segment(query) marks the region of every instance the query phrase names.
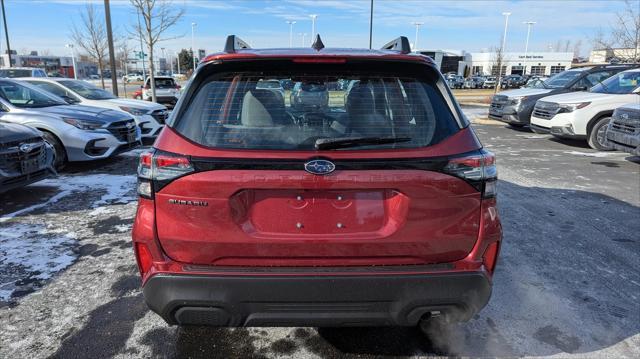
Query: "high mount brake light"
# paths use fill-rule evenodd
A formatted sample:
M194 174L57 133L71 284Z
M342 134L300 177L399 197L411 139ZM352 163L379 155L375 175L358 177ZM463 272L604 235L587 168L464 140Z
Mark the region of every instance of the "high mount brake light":
M292 62L297 63L346 63L346 58L320 57L313 57L307 58L304 57L300 58L296 58L292 59Z
M194 168L188 157L166 152L156 151L154 152L148 152L141 154L138 167L138 194L143 197L148 198L153 198L153 193L166 185L172 180L194 171Z
M450 159L444 168L444 172L463 179L482 192L483 198L492 198L496 196L497 192L497 169L495 163L495 155L487 151L484 151L468 156Z

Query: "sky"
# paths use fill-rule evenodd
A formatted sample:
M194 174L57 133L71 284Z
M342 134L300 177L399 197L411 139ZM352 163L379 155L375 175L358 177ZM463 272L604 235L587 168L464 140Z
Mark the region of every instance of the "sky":
M511 12L507 34L506 51L524 51L527 29L523 21L535 21L529 41L529 51L546 51L560 41L582 42L581 53L586 56L591 46L591 39L600 28L606 31L614 21L616 12L624 11L625 5L622 0L540 0L536 1L520 0L491 1L479 0L459 1L449 0L374 0L373 31L373 47L378 48L387 42L401 35L407 36L411 42L415 42L415 22L423 22L419 33L418 48L464 50L471 52L488 51L501 43L505 21L504 12ZM184 8L185 13L180 22L166 33L166 39L157 45L173 52L191 46L191 24L196 23L194 34L195 47L211 53L222 49L226 35L235 34L257 48L289 46L289 26L286 21L297 21L293 26L293 44L297 47L302 45L303 33L307 33L305 41L309 44L312 25L309 15L317 14L316 28L326 47L368 47L370 0L172 0L172 6ZM102 0L5 0L11 47L21 53L34 50L55 55L68 55L69 50L64 45L70 43L70 28L78 23L87 3L93 3L102 14L104 7ZM129 31L136 20L136 12L127 0L111 0L111 14L114 31L121 37L130 37ZM1 52L5 51L4 30L0 28L1 36ZM131 47L139 46L139 42L133 38L130 42Z

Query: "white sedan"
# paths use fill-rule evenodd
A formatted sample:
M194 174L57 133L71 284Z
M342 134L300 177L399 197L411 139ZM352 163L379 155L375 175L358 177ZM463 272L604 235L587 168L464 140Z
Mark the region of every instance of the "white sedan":
M79 104L89 106L118 110L126 112L132 115L141 131L143 139L151 139L157 137L164 125L169 113L166 107L160 104L151 102L131 99L125 99L116 97L112 93L99 88L85 81L65 78L49 78L29 78L21 79L66 100L69 104Z

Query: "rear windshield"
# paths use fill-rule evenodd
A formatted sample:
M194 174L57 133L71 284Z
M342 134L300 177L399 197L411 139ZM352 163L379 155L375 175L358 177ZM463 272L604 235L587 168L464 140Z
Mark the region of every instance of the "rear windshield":
M159 89L166 88L175 88L176 86L174 79L170 78L155 78L155 84L156 88L161 88ZM150 83L150 80L148 78L147 83Z
M544 83L550 88L562 88L575 79L580 76L584 72L581 70L570 70L559 73L551 78Z
M180 133L193 141L205 146L217 148L291 150L317 150L317 140L339 141L346 139L384 139L375 143L363 141L344 149L350 150L400 148L414 148L432 145L461 130L455 117L441 90L445 87L436 85L439 78L435 75L425 79L403 76L393 76L386 73L348 71L344 73L303 71L297 72L293 69L286 72L231 72L214 74L203 81L184 103L172 125ZM294 84L285 90L266 88L265 83L279 83Z

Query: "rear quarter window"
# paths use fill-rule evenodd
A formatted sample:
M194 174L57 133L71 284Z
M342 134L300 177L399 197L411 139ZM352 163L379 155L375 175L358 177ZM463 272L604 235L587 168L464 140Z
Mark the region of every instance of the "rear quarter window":
M197 87L188 91L171 125L180 134L201 145L213 148L280 150L314 150L317 139L368 138L409 138L404 142L349 147L349 150L418 148L435 144L459 131L462 126L454 113L453 101L435 71L430 76L416 77L405 72L396 74L388 71L367 71L351 69L315 70L307 66L288 66L287 70L235 71L208 74L192 85ZM267 88L264 83L285 83L293 86Z

